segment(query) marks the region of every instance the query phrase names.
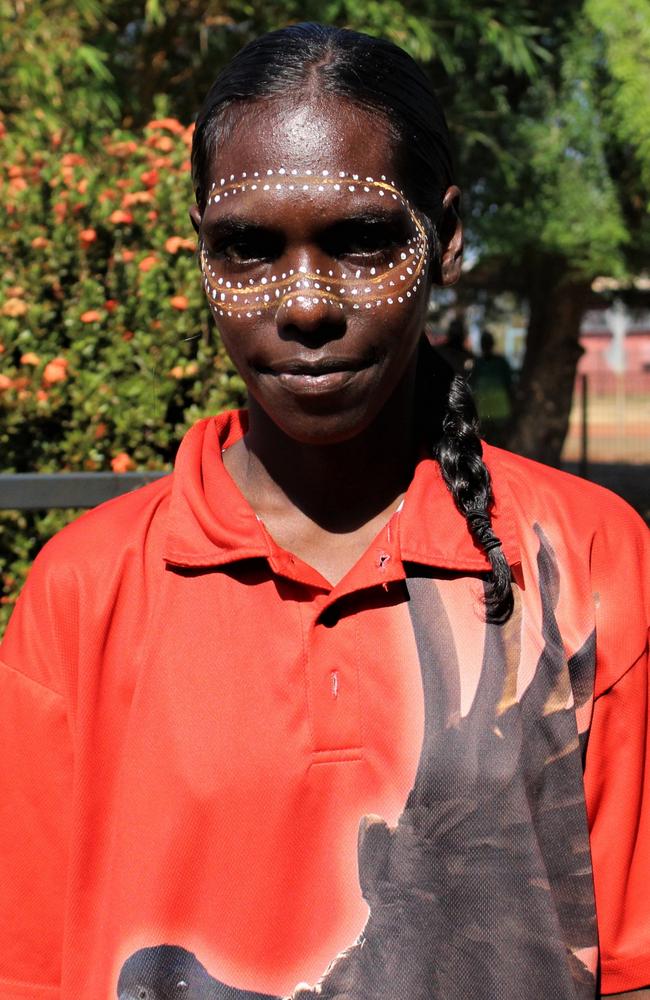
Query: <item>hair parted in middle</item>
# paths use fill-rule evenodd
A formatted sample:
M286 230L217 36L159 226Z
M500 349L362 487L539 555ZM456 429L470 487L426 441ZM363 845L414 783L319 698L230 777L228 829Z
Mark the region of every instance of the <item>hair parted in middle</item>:
M443 214L443 196L454 180L449 135L444 113L426 74L405 51L388 41L354 31L304 22L271 32L247 44L216 78L197 117L191 159L196 202L203 215L213 173L218 170L218 145L227 141L230 116L236 114L239 105L267 100L283 100L294 95L303 101L323 95L334 95L357 104L378 117L378 126L386 129L395 146L397 179L412 205L421 214L429 239L431 264L435 275L439 248L438 232ZM491 566L485 589L486 619L497 623L508 619L514 609L510 570L499 539L493 532L490 510L494 502L489 472L483 460L476 408L464 377L455 374L423 337L419 350L416 406L421 428L424 424L444 479L477 545L484 551Z

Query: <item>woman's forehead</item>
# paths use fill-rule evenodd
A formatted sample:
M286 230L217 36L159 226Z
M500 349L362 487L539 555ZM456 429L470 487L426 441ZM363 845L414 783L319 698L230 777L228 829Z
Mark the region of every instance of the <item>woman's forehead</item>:
M300 100L292 97L235 105L230 111L208 171L210 183L252 172L271 169L277 172L281 166L302 176L322 174L322 170L378 178L383 175L395 182L395 146L384 115L360 107L345 99L330 95Z

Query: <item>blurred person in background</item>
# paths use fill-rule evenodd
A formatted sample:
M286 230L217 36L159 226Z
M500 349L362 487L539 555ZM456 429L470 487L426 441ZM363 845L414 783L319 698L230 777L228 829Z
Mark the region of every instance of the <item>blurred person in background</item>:
M482 332L480 340L481 354L475 359L471 372L470 384L476 404L483 434L491 444L503 445L508 422L512 412L513 390L513 375L511 366L505 356L495 352L495 339L493 334L487 329Z
M467 345L467 332L462 318L455 317L450 322L443 341L436 345L436 351L451 367L456 374L460 374L467 378L471 374L475 361L475 355Z

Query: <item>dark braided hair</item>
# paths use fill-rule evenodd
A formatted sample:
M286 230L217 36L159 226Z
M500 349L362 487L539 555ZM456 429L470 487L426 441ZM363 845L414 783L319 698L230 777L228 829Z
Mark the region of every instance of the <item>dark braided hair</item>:
M509 565L503 552L500 540L493 531L490 513L493 502L490 474L482 459L482 446L478 431L478 417L473 397L464 377L455 373L450 365L423 339L420 349L417 376L417 417L419 425L429 429L444 480L454 499L456 505L466 519L471 534L490 562L491 571L485 596L486 621L500 623L509 619L513 609L513 597ZM438 400L437 408L431 406L431 396Z
M191 162L197 204L202 214L220 139L227 137L228 109L239 103L267 100L307 90L338 95L382 116L396 149L398 176L409 199L420 214L429 234L431 255L434 268L440 259L438 233L444 193L453 181L449 136L444 114L426 75L409 55L391 42L356 32L310 23L296 24L264 35L244 47L217 77L207 96L196 121ZM483 462L476 411L468 385L461 376L455 376L445 361L423 340L418 361L416 405L421 424L429 428L430 440L445 481L477 544L486 554L492 568L486 584L486 619L493 622L505 621L512 612L513 600L509 568L498 539L493 532L490 512L493 501L490 476Z

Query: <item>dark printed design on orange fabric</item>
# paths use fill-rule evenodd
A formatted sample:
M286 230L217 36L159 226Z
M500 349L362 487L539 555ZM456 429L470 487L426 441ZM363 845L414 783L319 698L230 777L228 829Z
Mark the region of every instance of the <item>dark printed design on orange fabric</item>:
M358 851L359 881L371 914L359 939L333 961L317 985L295 987L294 1000L492 1000L496 997L521 1000L550 995L556 1000L593 1000L596 990L597 933L582 775L582 750L575 712L590 699L593 686L595 647L593 635L567 662L556 616L560 580L555 555L538 527L538 568L542 607L542 643L536 669L525 691L517 698L517 677L520 664L521 604L517 590L515 614L506 625L487 625L480 677L470 711L461 717L459 656L436 579L426 575L408 578L409 609L421 665L425 707L425 736L415 781L397 825L393 830L378 816L364 816L360 825ZM123 965L117 988L119 1000L262 1000L262 995L232 988L216 980L189 950L166 944L137 951Z

